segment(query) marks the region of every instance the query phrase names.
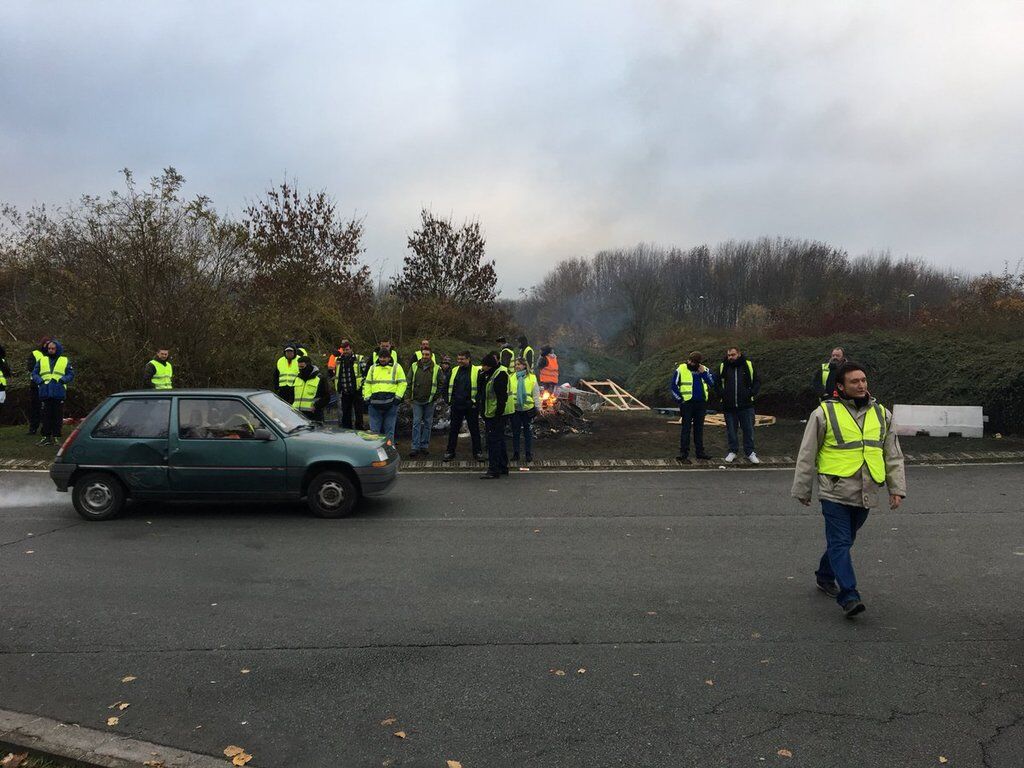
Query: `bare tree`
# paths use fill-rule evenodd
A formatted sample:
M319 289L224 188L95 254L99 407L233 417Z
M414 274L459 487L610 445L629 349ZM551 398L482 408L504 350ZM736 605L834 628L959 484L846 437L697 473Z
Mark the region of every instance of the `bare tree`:
M434 299L461 305L485 304L495 301L497 278L494 261L484 261L486 243L478 221L467 221L460 227L454 227L451 218L442 219L423 208L420 227L408 239L409 252L405 258L403 270L393 289L395 294L407 300Z

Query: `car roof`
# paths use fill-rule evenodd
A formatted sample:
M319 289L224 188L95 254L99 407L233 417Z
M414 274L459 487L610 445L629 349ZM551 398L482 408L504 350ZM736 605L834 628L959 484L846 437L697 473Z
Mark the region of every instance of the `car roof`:
M223 396L232 396L245 397L256 394L270 391L265 389L216 388L187 388L177 389L159 390L150 389L125 391L114 393L109 397L142 397L165 396L208 396L212 397Z

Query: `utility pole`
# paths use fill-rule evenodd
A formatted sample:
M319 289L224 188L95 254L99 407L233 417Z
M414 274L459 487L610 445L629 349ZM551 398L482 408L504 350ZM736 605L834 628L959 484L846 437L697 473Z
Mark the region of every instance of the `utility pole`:
M911 311L912 304L912 300L915 296L914 292L907 295L908 307L908 324L912 319L912 309Z

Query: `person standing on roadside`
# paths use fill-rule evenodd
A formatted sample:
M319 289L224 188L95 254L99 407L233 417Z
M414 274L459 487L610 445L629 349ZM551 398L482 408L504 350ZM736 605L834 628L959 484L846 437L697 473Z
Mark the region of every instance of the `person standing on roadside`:
M308 355L298 357L298 373L293 385L293 391L292 407L306 416L313 421L320 424L324 422L325 411L330 401L330 390L326 377L321 375L318 367L314 365Z
M41 421L41 403L38 386L32 378L32 374L40 360L45 356L48 344L51 340L51 336L44 336L40 341L39 346L33 350L27 359L26 368L30 378L30 410L28 435L35 435L39 429Z
M6 351L3 346L0 346L0 406L4 405L6 401L8 380L13 374L6 358Z
M480 382L484 389L483 408L488 454L488 470L480 479L496 479L509 474L507 447L505 436L505 428L508 416L514 409L513 397L509 391L509 377L507 369L500 365L497 355L492 352L483 357L481 364L483 381Z
M697 460L707 460L711 458L705 451L703 439L705 418L710 391L716 385L713 375L703 364L703 355L699 352L691 352L686 362L679 365L675 371L671 385L672 396L679 404L681 421L680 442L680 451L676 461L690 465L689 452L690 435L692 430L695 451Z
M409 389L412 408L412 430L410 458L429 455L429 446L438 387L440 367L433 358L430 348L421 348L418 359L411 366L409 377Z
M147 363L144 371L143 384L144 388L151 388L157 390L168 390L173 388L173 366L169 360L169 350L165 348L157 349L155 357Z
M869 394L865 368L848 360L836 372L837 398L826 400L809 416L799 451L791 494L805 506L809 506L815 477L825 525L826 548L815 573L817 589L836 599L848 619L862 612L865 607L858 590L850 551L859 530L866 521L871 507L876 505L878 489L887 488L890 509L898 509L907 494L904 459L892 421L892 415Z
M462 351L456 355L456 365L451 371L446 389L450 411L450 423L446 453L442 457L442 462L448 462L455 458L458 438L464 419L467 424L470 435L473 455L478 462L483 460L481 437L479 428L478 387L480 381L481 367L472 365L470 351Z
M499 336L496 340L498 347L497 357L499 365L505 369L507 374L511 371L514 363L515 356L515 352L508 343L505 336Z
M283 350L282 356L277 359L274 376L275 390L278 396L290 404L293 400L295 380L298 374L298 365L296 344L288 343Z
M541 356L537 366L538 376L541 389L551 392L558 386L559 380L559 366L558 359L551 346L543 346L541 349Z
M526 463L532 463L532 421L536 413L536 407L540 400L540 394L537 377L528 366L526 359L520 356L515 362L515 373L511 380L511 396L515 405L511 415L512 441L513 450L512 461L519 461L520 434L522 434Z
M820 400L839 397L836 387L836 372L847 361L843 348L837 347L832 350L829 360L825 363L821 363L820 370L815 371L813 386Z
M728 463L735 461L739 450L738 430L742 428L744 456L753 464L761 463L755 452L754 439L754 400L760 391L760 380L753 363L742 354L738 347L732 346L727 349L726 356L720 365L717 383L726 423L728 446L728 452L724 459Z
M335 358L335 386L337 393L340 426L347 429L363 430L363 404L361 391L364 379L364 356L354 354L350 340L345 339L339 345L338 354Z
M36 365L32 373L32 378L38 387L41 406L41 438L39 445L54 445L61 436L63 417L63 405L67 396L67 388L74 378L74 369L64 351L62 344L57 339L51 339L46 346L46 352Z
M535 370L535 350L529 343L526 335L520 335L517 340L519 344L519 350L516 359L521 358L526 362L527 370L533 373Z
M363 398L367 405L370 431L384 435L395 445L395 428L399 405L405 394L407 387L406 376L400 364L392 359L392 353L389 348L381 347L376 353L376 362L370 366L363 384Z

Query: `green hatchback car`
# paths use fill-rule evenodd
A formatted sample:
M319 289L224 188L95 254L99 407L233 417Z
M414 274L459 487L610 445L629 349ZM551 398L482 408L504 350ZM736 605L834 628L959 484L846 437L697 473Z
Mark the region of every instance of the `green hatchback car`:
M66 439L49 471L59 492L71 488L74 507L85 520L105 520L118 516L128 499L306 500L311 511L320 517L341 517L351 513L360 497L384 494L396 483L400 459L394 447L381 435L314 424L273 393L264 390L184 389L159 392L153 390L124 392L107 397Z

